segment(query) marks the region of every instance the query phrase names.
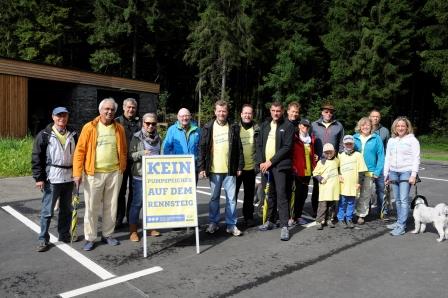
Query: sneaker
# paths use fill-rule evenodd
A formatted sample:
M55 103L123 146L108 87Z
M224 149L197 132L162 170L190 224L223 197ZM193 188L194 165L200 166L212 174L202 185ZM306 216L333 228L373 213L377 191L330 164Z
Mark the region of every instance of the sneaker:
M106 237L102 237L102 242L112 246L115 246L120 244L120 242L116 239L110 236Z
M157 237L161 236L161 233L159 231L155 230L148 230L147 232L147 236L152 237Z
M358 225L362 225L366 222L365 221L364 217L358 217L357 223Z
M298 217L297 224L300 225L304 225L308 224L308 221L305 219L301 217L299 219Z
M353 229L354 227L354 222L353 224L352 220L348 220L346 226L346 228Z
M331 228L335 228L335 226L332 220L327 220L327 225Z
M397 226L397 227L389 233L393 236L397 236L405 234L405 229L402 228Z
M44 252L48 250L49 248L49 244L47 242L41 241L43 242L40 242L36 249L37 252Z
M283 241L288 241L289 239L289 234L288 227L282 227L281 232L280 239Z
M386 225L387 229L389 229L393 230L397 227L397 223L395 222L396 223Z
M219 230L219 226L218 225L214 223L210 223L207 228L206 231L207 233L214 234L215 232Z
M86 241L83 247L83 250L86 251L91 251L94 247L94 242L92 241Z
M233 235L234 236L241 236L242 234L242 233L235 225L234 227L230 229L228 228L227 227L226 232Z
M347 228L347 223L343 220L339 220L337 224L338 226L338 227L346 229L344 228Z
M319 230L323 230L323 223L322 222L318 222L317 224L316 222L317 229Z
M295 226L296 222L295 223L294 219L289 219L288 222L288 227L292 227Z
M274 228L274 224L269 221L266 221L266 222L258 227L259 230L262 231L272 230Z
M135 242L139 242L140 240L138 235L137 232L132 232L130 235L130 241Z

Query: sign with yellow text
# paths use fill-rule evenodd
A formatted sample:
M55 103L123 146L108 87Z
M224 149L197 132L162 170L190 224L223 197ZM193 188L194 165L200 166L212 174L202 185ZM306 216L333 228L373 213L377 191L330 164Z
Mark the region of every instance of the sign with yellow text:
M196 195L195 164L193 155L159 155L157 156L144 156L142 161L143 187L143 225L144 229L156 229L186 227L198 227Z

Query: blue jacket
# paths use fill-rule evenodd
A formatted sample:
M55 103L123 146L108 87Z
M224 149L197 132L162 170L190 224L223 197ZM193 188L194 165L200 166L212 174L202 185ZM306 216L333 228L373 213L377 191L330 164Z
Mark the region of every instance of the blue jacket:
M199 148L198 150L200 138L200 130L198 126L192 120L190 123L190 128L186 134L184 131L178 121L177 121L168 128L162 147L162 154L167 155L173 155L190 154L194 155L196 167L198 167Z
M384 152L384 148L381 137L377 133L372 133L371 137L367 141L365 145L363 154L364 160L369 171L373 173L374 176L379 177L383 170L385 157ZM355 141L354 147L355 151L361 152L362 146L359 132L353 136Z

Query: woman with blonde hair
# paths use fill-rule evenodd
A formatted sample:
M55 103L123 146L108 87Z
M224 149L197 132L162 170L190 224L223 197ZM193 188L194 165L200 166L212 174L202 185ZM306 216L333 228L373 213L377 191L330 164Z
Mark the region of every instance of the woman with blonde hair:
M391 230L391 235L396 236L404 234L409 211L409 195L410 187L416 183L416 179L420 163L420 145L413 133L412 123L405 117L398 117L393 123L391 128L392 138L390 138L387 144L386 156L384 170L385 183L391 184L393 190L393 194L396 202L397 218L396 222L387 226Z
M373 126L371 121L368 117L364 117L359 120L355 129L356 132L353 137L355 142L355 151L360 152L363 157L368 170L361 175L359 184L361 185L360 194L356 204L356 213L358 217L357 223L361 225L365 223L365 218L368 214L375 180L379 178L383 170L384 162L384 146L381 137L373 132ZM377 202L380 209L381 207L381 202Z

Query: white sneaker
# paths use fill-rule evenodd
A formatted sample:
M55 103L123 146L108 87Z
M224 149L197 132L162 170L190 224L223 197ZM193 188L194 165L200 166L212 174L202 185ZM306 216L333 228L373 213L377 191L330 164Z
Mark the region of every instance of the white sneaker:
M227 228L226 231L228 233L232 234L234 236L241 236L242 234L242 233L236 226L232 229Z
M214 223L210 223L207 228L206 231L208 233L212 234L219 230L219 226Z

